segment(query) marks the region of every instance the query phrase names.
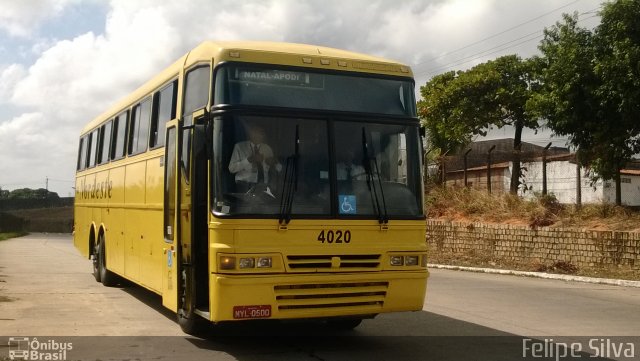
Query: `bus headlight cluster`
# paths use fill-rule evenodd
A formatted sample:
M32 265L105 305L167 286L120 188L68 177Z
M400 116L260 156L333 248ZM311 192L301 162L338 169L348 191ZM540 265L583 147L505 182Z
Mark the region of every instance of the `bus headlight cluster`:
M415 266L426 267L426 255L421 255L417 254L413 255L390 255L389 259L390 265L395 267L404 266Z
M239 267L240 269L259 268L272 268L272 257L255 257L257 258L249 257L240 257Z
M272 268L273 264L273 258L270 256L260 256L256 257L250 256L233 256L221 255L219 259L219 266L220 270L245 270L257 268L262 269L268 269Z

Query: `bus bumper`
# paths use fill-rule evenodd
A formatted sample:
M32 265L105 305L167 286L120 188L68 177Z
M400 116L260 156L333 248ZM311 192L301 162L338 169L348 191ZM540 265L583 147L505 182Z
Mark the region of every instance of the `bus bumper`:
M353 316L358 317L368 317L381 313L403 311L417 311L423 309L428 272L424 271L393 271L374 273L269 275L257 276L212 274L210 292L210 320L214 322L227 321L238 321L248 319L299 319Z

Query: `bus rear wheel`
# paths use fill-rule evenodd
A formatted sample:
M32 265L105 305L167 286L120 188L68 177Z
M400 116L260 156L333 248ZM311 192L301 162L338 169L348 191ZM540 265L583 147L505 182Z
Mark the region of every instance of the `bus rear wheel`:
M100 272L99 259L99 243L96 243L92 242L92 254L91 256L93 269L93 273L94 277L97 282L101 282Z
M104 286L111 287L117 285L118 281L117 276L110 271L106 267L106 252L105 239L103 234L100 234L97 247L98 251L95 257L98 261L98 272L100 280Z

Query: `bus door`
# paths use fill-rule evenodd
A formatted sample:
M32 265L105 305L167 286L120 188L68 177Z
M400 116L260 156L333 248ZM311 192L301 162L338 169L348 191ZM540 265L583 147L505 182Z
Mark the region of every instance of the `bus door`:
M190 320L195 313L208 319L209 315L209 291L207 203L208 199L208 176L206 151L202 142L204 133L200 127L205 117L209 95L210 73L210 65L197 65L185 73L184 102L182 121L179 143L179 210L179 220L180 248L178 254L181 264L178 303L179 313Z
M176 126L172 125L166 132L164 167L164 220L163 225L165 246L163 247L162 286L163 305L177 313L177 285L178 279L177 268L177 248L178 242L177 237L176 224L177 182L177 150L176 146L177 140L177 135Z

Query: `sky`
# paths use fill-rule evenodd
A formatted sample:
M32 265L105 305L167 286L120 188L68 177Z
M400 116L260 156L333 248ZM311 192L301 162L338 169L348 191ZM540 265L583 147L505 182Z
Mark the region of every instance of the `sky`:
M596 26L602 0L239 0L177 0L173 1L139 0L0 0L0 188L6 189L47 187L61 196L72 196L79 134L86 123L204 40L256 40L304 43L350 50L397 60L412 66L416 79L416 91L433 76L449 70L462 70L503 55L517 54L524 58L535 54L544 29L561 19L562 13L579 13L580 25L589 28ZM526 131L522 140L544 145L551 139L550 133ZM488 137L498 138L514 136L510 129L492 131ZM563 145L567 139L553 138L555 144Z

